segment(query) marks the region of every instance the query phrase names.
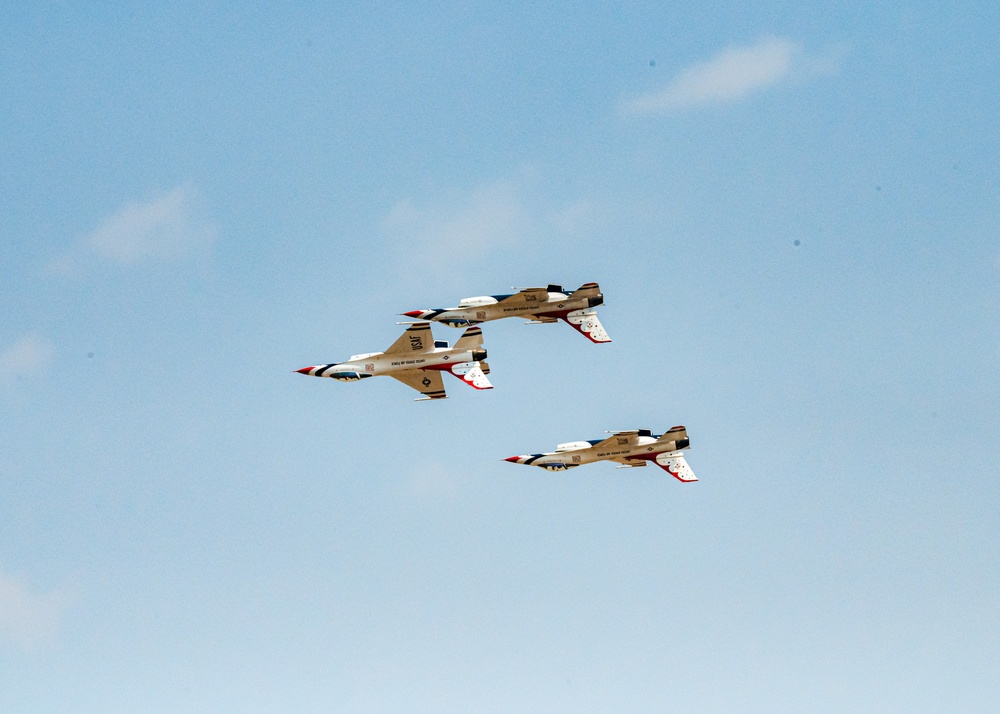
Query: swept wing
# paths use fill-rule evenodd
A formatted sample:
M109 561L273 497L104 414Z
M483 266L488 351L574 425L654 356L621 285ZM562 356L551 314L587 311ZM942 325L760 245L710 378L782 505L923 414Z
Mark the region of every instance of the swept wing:
M389 373L392 377L421 393L424 399L442 399L447 397L440 371L415 369Z
M403 333L390 347L385 350L385 354L406 354L430 351L433 347L433 337L429 322L418 322L409 326Z
M477 390L492 389L493 385L489 381L486 375L489 371L488 365L484 362L468 362L453 365L448 369L451 373Z
M544 305L548 299L548 292L547 288L527 288L518 292L500 299L498 303L508 307L535 306Z
M447 397L442 378L442 372L448 372L477 390L484 390L493 388L486 375L490 369L485 362L467 362L454 364L444 368L417 369L391 373L390 376L420 392L425 399L442 399Z
M568 324L590 340L595 343L603 343L612 342L597 316L596 312L591 309L583 309L568 313L563 319Z
M653 462L665 470L672 476L682 482L694 482L698 480L682 454L678 451L661 453L657 455Z
M597 451L601 451L610 448L629 448L636 445L641 432L638 430L627 430L613 433L610 437L596 443L592 447Z

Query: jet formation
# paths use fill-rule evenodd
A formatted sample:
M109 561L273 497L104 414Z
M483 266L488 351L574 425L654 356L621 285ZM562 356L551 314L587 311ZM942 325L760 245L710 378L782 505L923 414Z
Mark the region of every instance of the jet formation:
M594 343L606 343L611 341L596 314L595 307L604 304L598 283L585 283L575 291L567 292L561 286L551 284L544 288L526 288L510 294L464 298L457 307L413 310L401 314L420 320L410 324L400 337L384 351L354 355L344 362L317 365L295 370L302 374L350 382L376 376L389 376L418 391L422 396L415 401L446 399L442 374L448 372L478 391L494 388L486 376L490 373L480 323L510 317L526 318L529 324L565 322ZM596 461L613 461L621 468L645 467L647 463L655 464L683 483L698 481L682 454L690 445L685 426L675 426L662 435L655 435L647 429L610 432L608 438L559 444L554 452L513 456L504 460L509 462L537 466L550 471L563 471ZM465 330L453 347L446 341L433 339L430 321Z

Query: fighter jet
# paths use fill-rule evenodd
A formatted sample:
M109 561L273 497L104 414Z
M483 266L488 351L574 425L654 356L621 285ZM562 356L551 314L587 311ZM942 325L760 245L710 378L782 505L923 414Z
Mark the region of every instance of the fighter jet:
M482 346L483 341L481 327L468 328L452 348L447 341L434 340L429 322L418 322L409 326L404 332L386 351L355 355L345 362L306 367L295 371L312 376L327 377L346 382L356 381L373 376L388 375L419 391L424 396L414 401L446 398L441 372L449 372L477 390L492 389L492 385L486 377L490 370L486 362L487 352Z
M596 344L611 341L597 317L594 307L603 304L603 296L597 283L586 283L576 290L566 294L562 286L549 284L546 288L527 288L512 294L473 297L460 300L459 307L409 311L401 314L421 320L432 320L453 327L464 327L507 317L519 317L528 318L528 324L553 323L562 320Z
M504 460L509 462L537 466L550 471L563 471L580 465L597 461L608 460L620 463L619 468L645 466L647 462L653 463L667 471L670 475L682 482L698 481L681 452L691 446L684 426L675 426L662 435L656 436L649 430L643 429L615 432L608 438L596 440L571 442L557 445L555 452L540 454L512 456Z

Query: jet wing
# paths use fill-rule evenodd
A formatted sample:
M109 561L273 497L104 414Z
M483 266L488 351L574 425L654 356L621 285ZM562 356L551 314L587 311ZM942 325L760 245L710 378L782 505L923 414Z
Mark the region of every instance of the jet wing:
M558 318L553 317L545 315L524 315L523 317L531 321L524 324L531 324L535 323L544 324L554 323L558 322Z
M600 450L611 447L630 447L636 445L639 434L639 430L630 430L626 431L616 432L609 437L595 444L592 448L596 450ZM613 460L618 461L618 459Z
M667 471L672 476L680 481L685 483L699 481L696 477L680 451L672 451L638 456L624 457L616 457L609 460L619 464L623 467L644 467L648 461Z
M452 365L449 371L458 378L462 380L477 390L492 389L493 385L489 381L486 375L489 371L488 365L484 362L481 363L477 361Z
M571 326L593 342L598 343L607 343L612 341L599 320L595 311L591 309L584 309L571 312L562 318Z
M529 306L544 305L548 300L548 292L547 288L526 288L499 301L500 304L509 307Z
M646 461L642 460L628 459L623 457L615 458L609 460L620 465L616 468L627 468L646 467Z
M447 397L440 371L415 369L389 373L392 377L421 393L424 399L442 399Z
M681 452L678 451L659 453L653 462L665 470L672 476L682 482L694 482L698 480L683 456Z
M429 322L418 322L409 326L404 332L390 347L385 350L384 354L415 353L430 351L433 347L433 337Z

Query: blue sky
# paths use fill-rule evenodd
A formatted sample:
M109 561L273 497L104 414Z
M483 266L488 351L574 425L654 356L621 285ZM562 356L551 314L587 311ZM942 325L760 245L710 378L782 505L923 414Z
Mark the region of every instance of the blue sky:
M0 416L0 709L13 712L870 711L983 711L1000 697L1000 485L1000 285L997 7L984 3L808 8L795 3L601 6L466 3L357 5L293 3L270 7L179 2L166 6L9 3L0 12ZM351 384L304 378L291 370L385 348L400 334L397 313L525 286L600 281L610 345L592 345L568 328L501 321L484 326L495 390L477 393L450 379L445 402L415 403L407 387L386 378ZM660 471L595 465L555 475L500 460L627 427L660 429L686 424L698 484L679 484Z

